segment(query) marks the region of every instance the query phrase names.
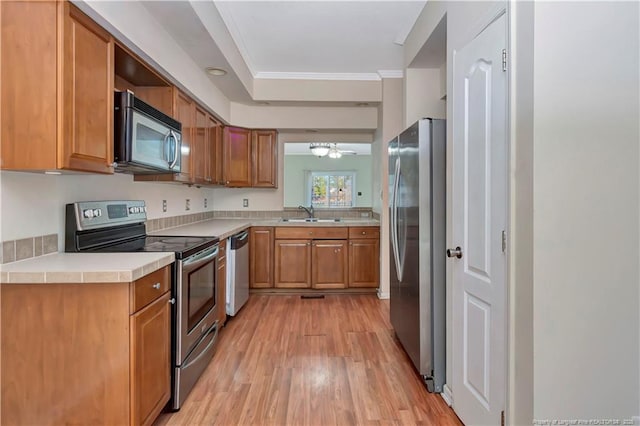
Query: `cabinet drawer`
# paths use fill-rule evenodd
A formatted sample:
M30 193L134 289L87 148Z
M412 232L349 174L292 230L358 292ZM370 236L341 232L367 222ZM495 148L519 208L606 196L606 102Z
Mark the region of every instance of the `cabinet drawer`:
M170 289L170 266L165 266L165 267L147 275L135 281L131 285L130 313L133 313L152 302Z
M348 239L348 228L344 227L306 227L276 227L275 232L275 238L278 239Z
M352 239L380 239L380 228L372 226L370 227L349 227L349 238Z

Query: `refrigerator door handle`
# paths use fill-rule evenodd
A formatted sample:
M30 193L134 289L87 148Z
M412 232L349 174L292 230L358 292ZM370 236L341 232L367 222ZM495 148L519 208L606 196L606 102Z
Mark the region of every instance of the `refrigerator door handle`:
M395 165L395 174L394 172L395 179L393 188L393 192L391 214L391 234L393 252L396 269L396 275L399 282L401 282L403 273L402 269L402 263L399 257L399 249L397 227L397 219L398 215L397 212L398 206L397 206L399 186L400 176L400 158L397 158Z

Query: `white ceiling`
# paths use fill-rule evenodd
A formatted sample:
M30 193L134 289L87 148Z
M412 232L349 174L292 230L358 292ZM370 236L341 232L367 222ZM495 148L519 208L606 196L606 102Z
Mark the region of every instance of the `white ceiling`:
M255 77L277 77L272 73L286 73L374 74L381 70L402 70L403 65L403 44L426 1L216 1L216 5L240 52Z
M210 77L211 81L232 101L247 103L253 101L248 89L251 85L238 67L236 59L229 56L233 49L253 78L332 79L363 80L380 79L378 72L404 69L402 45L427 1L370 0L364 1L307 1L301 0L279 1L241 1L185 0L153 1L141 0L144 6L201 69L211 66L226 68L230 73L222 77Z

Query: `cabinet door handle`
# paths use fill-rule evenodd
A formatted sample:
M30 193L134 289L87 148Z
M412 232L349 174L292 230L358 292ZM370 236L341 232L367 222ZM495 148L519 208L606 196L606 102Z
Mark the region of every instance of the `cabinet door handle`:
M366 231L362 231L362 235L366 235Z
M172 298L168 300L169 305L170 304L174 304L176 303L176 299L174 298Z
M154 284L151 286L155 289L160 289L161 285L159 282Z

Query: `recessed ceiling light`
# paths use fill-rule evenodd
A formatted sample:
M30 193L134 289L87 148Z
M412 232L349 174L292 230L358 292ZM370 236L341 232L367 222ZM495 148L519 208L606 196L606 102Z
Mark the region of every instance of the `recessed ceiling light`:
M221 68L212 67L208 67L204 70L209 74L215 76L223 76L227 74L227 71Z

